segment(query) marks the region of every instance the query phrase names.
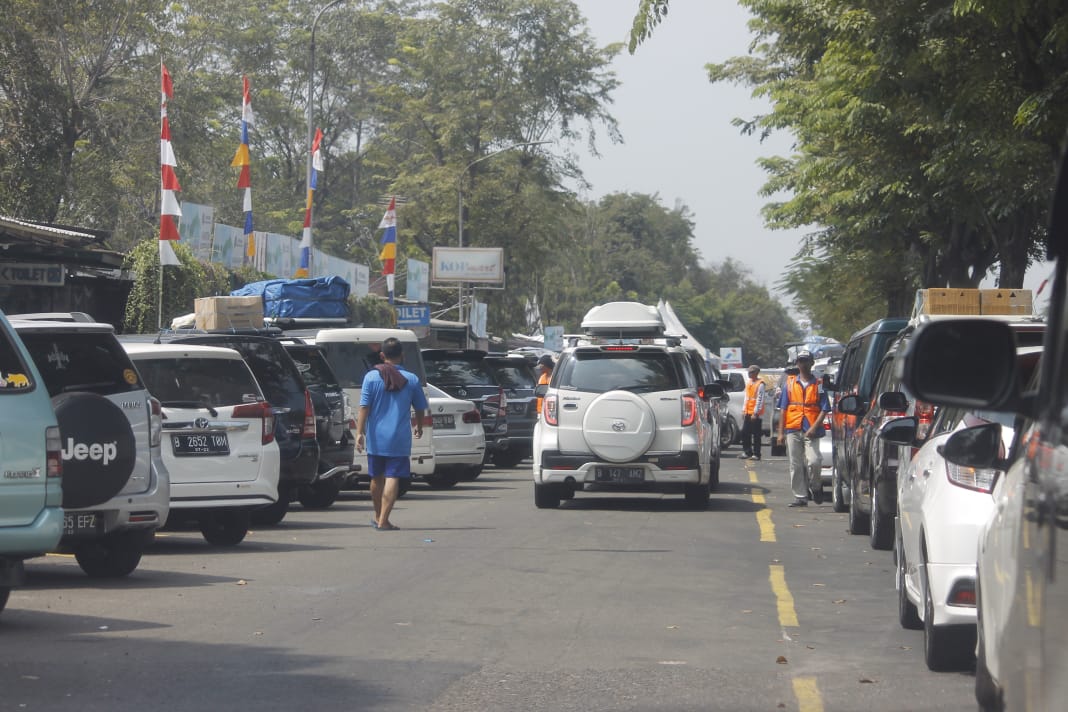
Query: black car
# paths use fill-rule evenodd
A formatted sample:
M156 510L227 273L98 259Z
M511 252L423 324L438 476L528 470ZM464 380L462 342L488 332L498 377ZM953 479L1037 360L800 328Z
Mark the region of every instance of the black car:
M509 448L509 426L506 391L486 361L486 351L474 349L459 350L425 349L421 351L425 369L427 381L456 398L472 401L479 410L485 432L487 457Z
M278 490L278 499L276 503L253 512L252 521L261 524L276 524L284 518L290 502L297 499L301 489L315 484L319 478L319 466L320 446L317 438L316 419L312 397L296 364L279 340L271 336L228 333L211 333L175 337L172 342L224 347L234 349L241 353L260 385L265 396L275 409L276 418L275 437L279 446L281 463Z
M297 493L297 498L305 508L326 508L333 504L352 468L355 445L351 432L351 409L346 402L346 397L321 348L297 339L287 338L282 340L285 349L293 359L304 380L311 397L316 416L316 429L320 452L318 465L319 477L313 484L302 486Z
M508 422L508 438L506 448L493 451L492 459L495 466L505 468L514 467L524 459L531 456L534 427L537 421L537 400L533 392L538 382L533 367L535 362L522 355L496 354L488 354L485 358L485 362L504 391L507 400Z

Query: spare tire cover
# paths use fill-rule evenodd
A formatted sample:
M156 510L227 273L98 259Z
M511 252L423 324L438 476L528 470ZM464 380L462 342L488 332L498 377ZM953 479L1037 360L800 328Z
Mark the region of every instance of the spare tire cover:
M652 408L640 396L630 392L617 390L602 394L589 404L583 419L583 436L590 450L599 457L610 462L628 462L642 455L652 443L656 433L656 424Z
M130 424L123 410L103 396L86 392L73 392L56 396L52 401L61 436L63 465L62 487L64 509L76 509L95 506L111 499L125 486L133 470L136 460L136 441Z

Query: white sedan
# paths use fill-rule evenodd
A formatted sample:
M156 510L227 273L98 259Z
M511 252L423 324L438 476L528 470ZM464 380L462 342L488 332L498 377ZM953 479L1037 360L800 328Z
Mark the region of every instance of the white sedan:
M472 480L478 477L482 470L486 446L485 433L479 412L473 402L455 398L429 383L427 389L429 409L433 419L433 444L435 456L435 467L432 475L424 475L422 479L433 487L450 487L462 480Z

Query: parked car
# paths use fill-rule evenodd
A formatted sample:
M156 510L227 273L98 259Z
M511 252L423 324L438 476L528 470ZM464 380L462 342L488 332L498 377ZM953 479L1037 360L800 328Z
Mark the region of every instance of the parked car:
M505 389L486 361L486 351L474 349L455 350L437 349L422 349L422 355L428 381L456 398L471 400L479 408L486 437L487 456L491 457L509 448L509 439L508 401Z
M710 499L712 425L701 417L701 388L712 399L724 395L721 383L698 384L685 349L674 339L665 345L633 343L636 338L663 337L663 323L656 308L632 302L614 302L590 309L581 326L599 344L565 348L548 385L537 386L536 393L544 398L542 416L535 428L533 470L535 507L554 508L580 491L592 490L682 493L690 507L704 509Z
M538 380L533 367L534 362L521 355L487 354L484 361L497 382L504 390L507 406L507 445L502 449L495 450L492 455L494 465L505 468L515 467L523 460L531 456L534 427L538 417L534 392Z
M721 427L721 435L720 442L721 448L725 449L731 445L741 441L741 428L744 421L744 411L745 393L748 374L745 369L732 369L721 372L722 377L728 397ZM770 401L768 410L773 410L773 405Z
M335 502L344 483L352 471L355 454L355 439L352 434L355 424L351 405L321 347L297 339L287 338L282 340L284 347L296 364L311 396L316 418L316 428L319 451L318 478L312 483L297 489L297 498L305 508L318 509L328 508Z
M427 377L417 338L412 331L403 329L362 328L320 329L315 336L315 343L323 350L330 365L349 400L352 408L359 409L363 378L369 369L380 363L381 342L390 337L398 339L402 344L404 368L415 374L426 391ZM423 438L413 438L410 464L413 479L433 474L435 469L434 454L433 422L430 414L426 414L422 426L424 434ZM354 488L368 481L366 453L355 453L353 461L353 468L343 487ZM410 480L401 480L400 495L404 495L410 487Z
M31 355L54 407L62 441L64 528L58 551L73 553L83 571L93 577L123 577L135 570L155 531L166 522L169 511L170 481L161 453L161 403L150 395L132 363L119 343L111 325L78 319L57 322L34 315L11 315L10 320Z
M301 488L313 485L319 480L319 448L314 407L311 395L294 361L280 342L272 336L237 333L212 333L178 336L170 342L176 344L196 344L231 348L240 353L256 378L264 395L273 407L275 416L275 437L280 453L280 470L277 502L255 510L251 516L253 523L267 525L279 523L286 515L290 502L296 500Z
M12 587L24 585L24 560L44 554L57 548L64 529L61 481L63 471L61 434L49 396L32 358L4 315L0 312L0 461L2 465L0 476L0 612L6 607Z
M824 489L833 488L834 473L833 439L827 427L828 432L825 436L819 439L819 450L821 457L821 482ZM815 360L812 371L815 376L823 380L825 384L832 383L837 373L841 359L837 356Z
M702 421L708 423L709 430L707 438L710 465L709 478L710 490L714 491L719 485L723 445L722 444L721 429L726 413L729 396L723 389L724 380L717 367L707 361L701 351L684 346L689 364L693 373L693 382L697 384L699 416ZM705 388L710 384L717 384L721 387L717 389Z
M126 343L124 347L151 394L161 402L163 422L162 456L171 478L170 511L166 525L173 528L196 523L206 541L217 546L236 546L248 534L251 511L277 501L280 463L279 447L275 440L275 415L243 357L232 349L191 345Z
M474 480L483 468L486 444L479 411L473 402L454 398L432 384L427 384L428 402L434 425L433 430L435 457L435 469L432 475L425 475L421 478L432 487L450 487L462 480Z

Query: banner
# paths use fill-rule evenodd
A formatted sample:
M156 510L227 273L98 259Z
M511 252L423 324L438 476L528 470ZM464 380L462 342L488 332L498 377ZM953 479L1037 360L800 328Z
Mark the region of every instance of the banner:
M503 248L460 248L434 247L433 252L433 263L432 274L434 283L457 282L494 284L503 285L504 279Z
M427 302L429 293L429 263L409 258L407 262L406 297L408 300L418 302Z

